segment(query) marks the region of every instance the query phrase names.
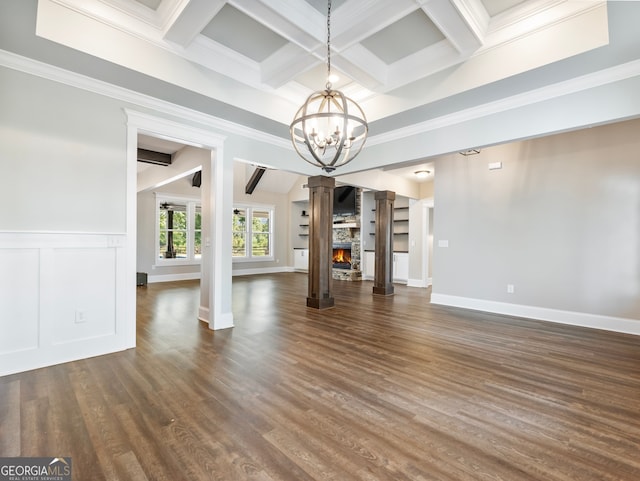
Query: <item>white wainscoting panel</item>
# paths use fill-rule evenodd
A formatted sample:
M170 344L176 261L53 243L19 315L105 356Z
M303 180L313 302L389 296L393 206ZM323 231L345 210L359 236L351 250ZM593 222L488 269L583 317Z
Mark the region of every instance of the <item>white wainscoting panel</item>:
M47 323L53 326L52 344L62 344L91 338L115 335L116 317L115 275L117 270L115 249L86 248L88 249L58 249L53 252L53 276L55 283L45 288L53 295L54 302L43 316Z
M135 323L135 319L126 319L125 298L123 294L127 285L125 269L125 234L117 234L0 232L0 376L122 350L134 346L135 340L127 339L127 324Z
M37 349L39 342L39 251L35 249L0 250L0 355L20 351Z

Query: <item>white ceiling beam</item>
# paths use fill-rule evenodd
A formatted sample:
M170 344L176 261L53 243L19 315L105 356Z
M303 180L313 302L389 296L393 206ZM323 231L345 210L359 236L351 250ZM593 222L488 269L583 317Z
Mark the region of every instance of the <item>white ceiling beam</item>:
M388 66L370 51L358 43L341 52L339 56L334 59L333 63L342 71L352 79L369 90L373 91L377 91L388 82Z
M331 18L331 43L335 50L339 53L376 33L419 8L413 0L372 0L365 2L346 2L333 12ZM324 23L326 24L326 17Z
M164 34L164 39L186 48L201 32L226 3L224 0L190 0L167 27Z
M124 8L123 0L55 0L55 3L72 11L77 12L91 19L110 25L116 26L122 30L136 35L136 36L154 41L161 41L161 25L164 19L160 18L157 13L149 10L138 4L132 5L128 2L124 2L128 8Z
M242 12L289 41L310 52L316 49L319 43L325 43L326 35L326 18L305 1L275 0L231 0L229 3Z
M276 89L282 87L300 74L314 67L320 60L296 45L288 43L266 59L260 65L262 83Z
M361 86L370 91L379 91L383 84L382 80L378 77L371 76L369 72L356 65L345 58L340 56L335 58L334 61L332 57L332 64L335 65L336 69L342 71L351 79Z
M607 2L603 0L570 1L562 0L539 0L529 3L525 3L520 7L504 13L491 19L484 47L489 48L524 37L542 29L548 28L553 25L560 24L568 25L573 19L585 15L589 15L591 11L606 10ZM582 33L578 38L571 37L574 42L583 37L590 38L591 33L587 31Z
M443 40L437 43L404 58L394 63L389 68L388 80L384 87L384 92L388 92L397 88L404 86L457 64L461 63L466 60L467 56L459 53L451 44L448 40Z
M172 24L184 7L190 0L162 0L158 8L155 13L158 17L160 22L159 26L164 33L168 27Z
M460 53L471 53L482 46L482 40L487 27L489 18L481 18L482 9L474 8L472 0L423 0L422 9L443 34Z
M182 56L198 64L220 73L237 81L258 88L261 86L260 73L260 68L258 63L250 59L239 54L235 51L201 35L194 39L190 46L181 53Z
M452 4L456 7L464 19L469 28L481 44L487 33L491 20L491 18L484 5L482 0L451 0Z

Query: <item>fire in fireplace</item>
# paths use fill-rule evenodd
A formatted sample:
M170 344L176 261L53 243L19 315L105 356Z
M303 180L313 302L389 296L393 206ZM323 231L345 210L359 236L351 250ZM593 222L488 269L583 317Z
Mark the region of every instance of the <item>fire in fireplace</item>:
M333 268L340 269L351 269L351 248L350 244L348 245L334 245L333 250Z

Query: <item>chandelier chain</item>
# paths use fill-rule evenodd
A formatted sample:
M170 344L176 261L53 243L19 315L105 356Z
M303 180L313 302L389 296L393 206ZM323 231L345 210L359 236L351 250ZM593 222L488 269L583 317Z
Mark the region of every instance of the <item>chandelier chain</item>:
M331 5L331 0L329 0L328 3L327 26L327 90L331 89L331 84L330 80L331 72L331 49L330 44L331 32L330 27Z

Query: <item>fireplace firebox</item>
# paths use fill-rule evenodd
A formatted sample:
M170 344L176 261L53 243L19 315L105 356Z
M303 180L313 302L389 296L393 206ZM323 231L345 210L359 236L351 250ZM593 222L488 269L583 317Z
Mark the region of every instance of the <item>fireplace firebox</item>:
M351 243L346 243L342 244L333 244L333 268L338 269L351 269Z

